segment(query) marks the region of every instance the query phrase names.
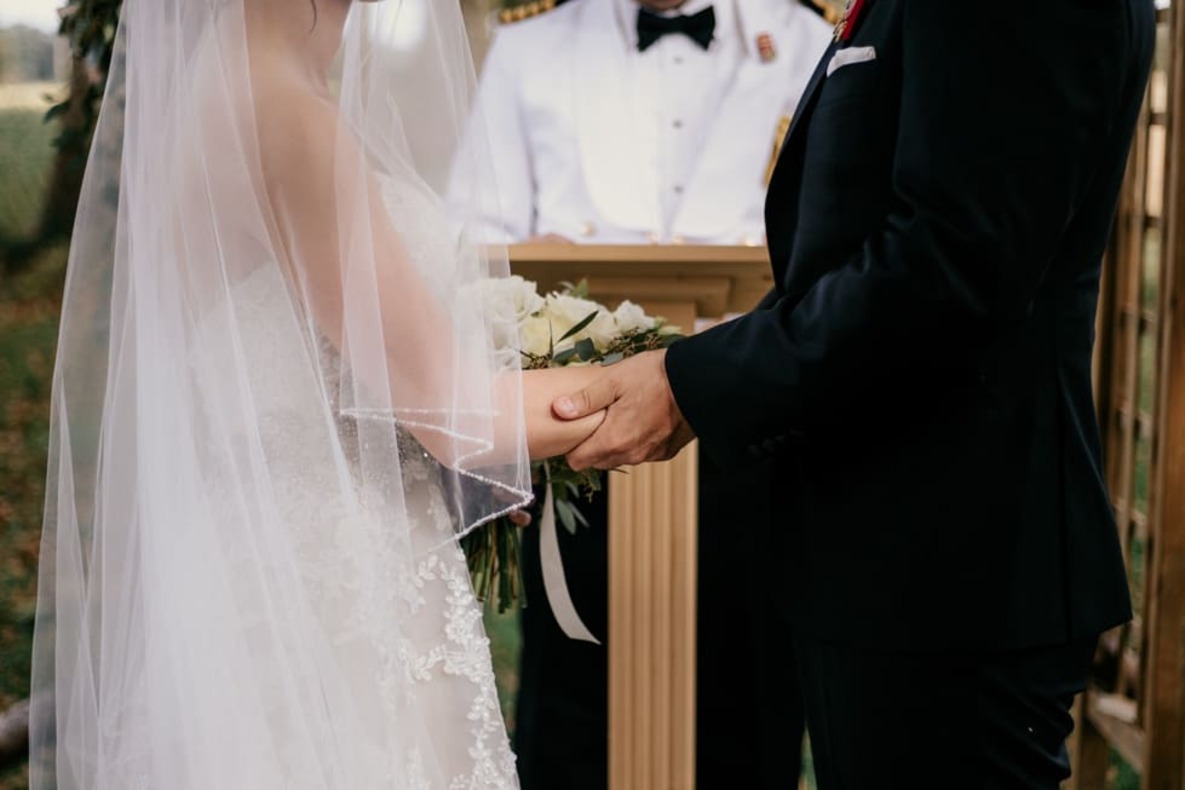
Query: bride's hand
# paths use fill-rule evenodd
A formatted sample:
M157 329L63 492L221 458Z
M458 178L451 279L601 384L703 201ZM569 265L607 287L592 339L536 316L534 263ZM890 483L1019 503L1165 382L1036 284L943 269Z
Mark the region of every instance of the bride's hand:
M523 372L522 387L525 426L530 457L535 460L564 455L579 445L597 429L605 417L605 411L599 411L575 421L567 422L556 418L552 410L552 401L561 395L581 390L605 373L604 368L597 366L569 366L571 367L527 371Z

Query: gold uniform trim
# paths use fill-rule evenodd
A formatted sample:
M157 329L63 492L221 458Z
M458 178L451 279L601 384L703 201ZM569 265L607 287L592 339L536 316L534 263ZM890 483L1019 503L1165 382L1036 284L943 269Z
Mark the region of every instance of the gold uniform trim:
M532 0L534 1L501 10L498 15L499 23L504 24L509 24L531 18L556 8L558 4L557 0Z
M776 130L771 155L764 176L764 184L767 188L772 180L773 174L779 159L785 140L791 126L792 120L792 115L787 113L782 115L779 119Z
M802 0L806 5L811 6L813 10L820 14L827 23L833 26L838 25L844 15L834 6L825 0Z

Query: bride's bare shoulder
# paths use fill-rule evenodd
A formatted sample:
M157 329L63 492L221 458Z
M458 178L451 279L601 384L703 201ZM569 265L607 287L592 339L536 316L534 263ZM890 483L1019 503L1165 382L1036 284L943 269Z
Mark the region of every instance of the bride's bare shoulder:
M337 108L330 98L321 96L295 80L288 81L277 79L256 87L254 99L257 127L259 131L260 157L267 180L287 181L292 178L315 177L319 170L332 165L335 149L343 129Z

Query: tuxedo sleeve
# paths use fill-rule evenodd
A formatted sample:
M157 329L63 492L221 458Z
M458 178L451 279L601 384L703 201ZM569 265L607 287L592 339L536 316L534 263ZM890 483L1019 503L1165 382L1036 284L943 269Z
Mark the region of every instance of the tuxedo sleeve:
M892 203L882 225L850 258L838 262L807 291L676 344L668 351L666 367L675 399L709 455L723 464L742 465L776 452L796 436L843 424L851 393L891 388L899 399L926 380L926 367L938 364L935 347L974 349L1026 317L1107 144L1112 145L1122 96L1142 87L1125 4L1042 3L1020 14L1008 4L915 0L901 3L901 80L896 143L892 164Z

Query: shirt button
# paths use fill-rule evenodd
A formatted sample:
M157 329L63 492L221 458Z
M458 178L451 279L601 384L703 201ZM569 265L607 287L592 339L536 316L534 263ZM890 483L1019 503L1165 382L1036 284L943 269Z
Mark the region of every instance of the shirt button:
M677 56L673 58L673 60L674 64L679 65L683 64L683 59L681 56Z
M682 194L684 191L684 187L680 185L676 185L673 189L676 194Z
M673 127L676 129L680 129L683 128L683 122L680 120L675 120L673 123Z

